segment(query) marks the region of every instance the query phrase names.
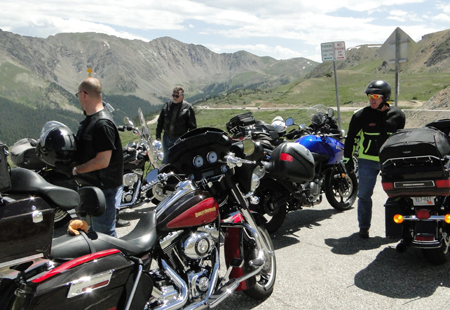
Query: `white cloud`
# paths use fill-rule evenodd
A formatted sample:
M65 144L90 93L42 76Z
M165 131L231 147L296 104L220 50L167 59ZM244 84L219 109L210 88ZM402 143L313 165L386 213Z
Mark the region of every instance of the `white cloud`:
M450 16L446 14L440 14L431 18L433 18L433 20L443 22L448 22L446 23L450 22Z

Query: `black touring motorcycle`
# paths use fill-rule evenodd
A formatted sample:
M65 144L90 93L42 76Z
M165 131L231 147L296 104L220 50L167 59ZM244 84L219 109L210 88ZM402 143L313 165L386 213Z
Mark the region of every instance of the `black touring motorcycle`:
M428 124L423 128L406 129L400 130L387 139L380 150L380 161L382 165L382 187L389 197L385 205L386 237L390 238L401 239L397 247L398 252L404 252L410 246L421 249L426 259L433 264L441 264L446 262L449 256L450 234L450 140L449 136L450 120L442 120Z
M263 171L261 164L263 153L261 146L250 140L236 143L225 132L215 129L199 128L182 137L173 148L169 159L175 162L172 173L158 175L156 182L165 184L169 178L176 177L179 181L174 191L152 211L147 212L131 233L117 239L100 233L82 231L76 236L65 235L52 240L54 209L59 208L65 210L76 208L77 214L94 216L101 213L105 203L103 193L97 187L84 187L79 192L50 184L35 172L21 168L13 168L9 173L6 168L1 170L0 184L7 183L9 176L11 181L1 188L0 215L0 304L2 309L165 309L207 309L215 307L234 292L239 290L256 299L265 299L272 294L276 277L276 261L273 245L261 219L250 214L249 205L257 199L251 193L256 189ZM4 155L0 163L6 164ZM177 171L183 171L183 175L177 175Z

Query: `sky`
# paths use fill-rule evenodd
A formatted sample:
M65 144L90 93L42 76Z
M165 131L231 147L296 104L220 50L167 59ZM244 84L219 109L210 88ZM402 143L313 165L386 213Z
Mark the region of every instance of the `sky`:
M243 50L259 56L268 56L278 59L286 59L302 57L321 62L321 43L344 41L347 49L364 44L383 44L398 26L417 42L426 34L450 29L450 3L446 0L307 0L144 0L75 0L71 1L51 0L0 0L0 29L21 35L45 38L58 33L83 32L97 32L128 39L136 39L147 41L166 36L171 37L184 43L202 45L217 53L231 53Z

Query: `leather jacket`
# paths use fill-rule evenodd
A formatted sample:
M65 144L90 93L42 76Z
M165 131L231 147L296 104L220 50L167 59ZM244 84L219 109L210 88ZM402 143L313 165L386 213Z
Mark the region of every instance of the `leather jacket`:
M191 104L184 100L180 103L174 103L171 99L164 104L164 105L159 116L155 135L157 139L161 139L162 130L171 138L177 138L187 132L196 128L197 127L194 109ZM173 120L174 110L177 114ZM181 104L181 107L175 106ZM173 118L172 126L170 125Z

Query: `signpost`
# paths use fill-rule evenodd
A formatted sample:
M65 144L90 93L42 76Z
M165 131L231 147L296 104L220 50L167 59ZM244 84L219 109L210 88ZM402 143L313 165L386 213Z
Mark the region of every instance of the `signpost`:
M398 26L395 30L379 49L377 53L381 58L390 63L395 63L395 106L397 106L399 90L399 80L398 73L400 65L407 62L410 57L415 53L419 45L402 30Z
M329 61L333 61L334 74L337 105L339 128L343 128L341 126L340 105L337 78L336 64L336 60L346 60L346 56L345 41L338 41L336 42L321 43L322 61L324 62Z

